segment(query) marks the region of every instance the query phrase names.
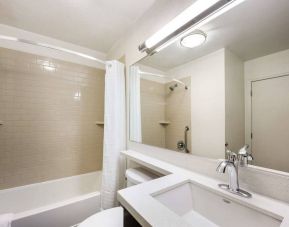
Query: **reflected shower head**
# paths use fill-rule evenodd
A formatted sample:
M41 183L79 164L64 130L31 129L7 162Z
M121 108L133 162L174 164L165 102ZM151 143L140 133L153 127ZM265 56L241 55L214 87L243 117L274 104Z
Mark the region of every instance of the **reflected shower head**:
M177 79L173 78L172 81L178 82L174 85L171 85L169 88L172 92L176 86L177 88L178 84L181 84L183 87L184 85L185 90L188 90L188 86L183 82Z
M176 84L170 86L169 88L171 91L175 91L173 90L178 86L177 82Z

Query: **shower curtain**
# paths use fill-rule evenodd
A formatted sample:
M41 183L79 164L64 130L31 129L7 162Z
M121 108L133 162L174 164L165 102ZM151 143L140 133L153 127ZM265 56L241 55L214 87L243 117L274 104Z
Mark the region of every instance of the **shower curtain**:
M142 136L141 119L141 115L140 94L140 78L139 67L137 66L131 66L130 69L129 76L130 100L129 105L130 103L130 140L137 142L142 142Z
M108 61L106 64L105 87L104 133L103 154L103 171L102 180L101 199L102 209L106 209L117 206L116 193L119 188L120 168L121 168L120 157L120 151L124 150L126 147L125 110L125 85L124 66L121 62L115 61Z

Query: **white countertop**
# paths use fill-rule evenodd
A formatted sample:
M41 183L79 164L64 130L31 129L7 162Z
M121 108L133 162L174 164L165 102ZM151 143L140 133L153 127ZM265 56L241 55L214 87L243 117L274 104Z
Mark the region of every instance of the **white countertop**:
M171 227L183 227L192 226L185 222L176 214L160 203L150 195L159 191L182 183L189 180L194 182L194 183L206 188L206 189L238 203L261 212L282 221L281 227L289 227L289 204L276 200L251 192L252 198L249 199L241 197L220 189L217 185L220 183L227 183L190 171L140 153L132 150L122 152L127 158L147 167L166 175L166 176L141 184L118 191L118 200L138 221L142 226Z

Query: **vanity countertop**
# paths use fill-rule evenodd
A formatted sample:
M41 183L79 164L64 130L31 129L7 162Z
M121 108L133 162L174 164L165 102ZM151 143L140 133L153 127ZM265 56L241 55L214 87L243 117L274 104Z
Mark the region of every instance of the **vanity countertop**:
M241 197L220 189L217 185L220 183L226 183L176 166L168 163L132 150L122 151L122 153L125 157L151 169L166 175L154 180L118 191L118 200L138 221L142 226L171 227L189 227L190 225L182 220L177 214L170 210L152 197L152 194L179 184L181 184L187 181L191 181L222 197L229 200L261 212L282 221L281 227L289 227L289 204L276 200L251 192L252 198L249 199Z

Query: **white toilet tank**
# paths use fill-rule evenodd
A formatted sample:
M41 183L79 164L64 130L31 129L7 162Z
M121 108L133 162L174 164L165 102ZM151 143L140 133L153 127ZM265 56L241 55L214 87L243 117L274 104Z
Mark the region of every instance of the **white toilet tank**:
M131 168L126 170L127 187L128 187L142 183L158 178L159 176L151 172L150 171L140 167L136 168Z

